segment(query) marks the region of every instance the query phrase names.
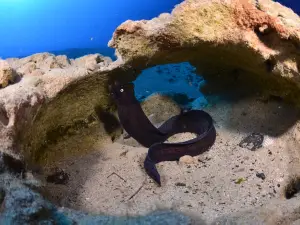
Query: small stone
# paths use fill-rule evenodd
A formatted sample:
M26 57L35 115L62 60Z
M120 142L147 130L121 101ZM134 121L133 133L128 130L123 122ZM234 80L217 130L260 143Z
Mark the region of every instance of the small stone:
M261 180L265 180L265 178L266 178L264 173L256 173L256 175L257 177L263 179Z
M192 156L186 155L182 157L179 159L180 164L181 163L188 164L191 164L195 162L194 158Z
M267 24L263 24L263 25L259 27L260 34L261 33L265 33L269 30L269 26Z
M252 133L252 134L244 138L239 144L240 147L249 149L249 150L253 151L262 147L262 144L264 140L264 136L262 134L258 133Z
M184 183L179 182L175 183L176 186L180 186L183 187L187 185Z

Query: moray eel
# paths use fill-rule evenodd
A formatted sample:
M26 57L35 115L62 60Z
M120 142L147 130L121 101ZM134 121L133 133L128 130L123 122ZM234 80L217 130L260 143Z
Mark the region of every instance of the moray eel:
M149 148L147 156L144 162L144 168L147 174L161 187L160 177L155 164L165 161L178 161L182 156L186 155L195 156L201 154L209 149L214 144L216 137L216 131L213 124L213 120L209 114L201 110L191 110L172 117L157 128L153 125L144 113L139 102L136 98L134 92L134 84L130 83L122 84L116 81L111 85L109 87L110 93L117 104L119 120L125 131L138 142L145 147ZM172 135L184 132L189 132L197 134L196 138L184 142L174 143L163 143Z

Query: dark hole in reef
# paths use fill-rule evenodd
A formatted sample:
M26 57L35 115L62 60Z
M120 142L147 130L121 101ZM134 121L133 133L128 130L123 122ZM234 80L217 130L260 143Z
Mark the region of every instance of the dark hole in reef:
M9 120L6 110L3 108L1 108L0 111L0 122L5 126L7 126L9 122Z
M272 33L272 28L271 28L266 24L260 24L254 28L254 32L256 33L259 38L263 38L262 37L267 35L271 33Z
M280 96L270 95L269 97L269 101L274 102L283 102L284 101L282 97Z
M5 198L5 196L6 194L4 189L2 187L0 190L0 204L2 204Z
M295 196L300 190L300 177L295 177L291 179L287 185L285 189L285 197L286 199L290 199L294 197L295 197Z
M46 181L49 183L59 184L63 184L63 185L68 183L69 179L69 174L62 170L63 169L55 168L55 171L51 174L47 176Z
M1 152L0 155L0 172L3 172L8 171L11 173L12 173L17 176L22 176L22 178L24 177L25 167L26 167L24 162L9 155L7 153Z
M39 221L46 220L50 218L51 218L52 214L51 216L51 211L48 209L43 207L41 208L37 211L34 213L30 215L30 219L33 221Z
M267 45L268 41L271 37L271 35L275 33L273 28L272 28L266 24L260 24L254 28L254 31L258 37L263 43Z
M271 73L273 70L275 66L275 60L271 59L267 59L265 62L267 72Z
M102 109L100 106L96 106L95 109L94 109L99 120L104 124L104 128L107 133L110 134L114 133L116 130L120 128L120 124L117 118L111 113Z

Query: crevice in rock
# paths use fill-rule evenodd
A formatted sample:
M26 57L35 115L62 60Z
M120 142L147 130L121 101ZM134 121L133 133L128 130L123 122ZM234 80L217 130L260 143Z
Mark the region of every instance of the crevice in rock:
M0 122L5 126L7 126L9 123L9 118L6 111L4 107L1 107L0 110Z
M100 106L96 106L95 109L96 114L99 120L103 123L105 131L106 131L108 135L112 135L115 131L121 127L121 126L118 120L114 114L106 110L105 110Z
M285 197L286 199L290 199L294 197L295 197L295 196L300 190L300 177L298 176L294 176L296 177L291 178L287 185L286 184L284 195L285 193Z
M4 203L6 192L5 194L5 190L2 188L0 188L0 203L1 206L2 205L3 201ZM0 206L0 208L2 207Z
M270 58L266 60L265 63L267 72L271 73L273 70L276 64L276 61L273 59Z
M26 170L25 169L25 163L21 160L17 159L12 156L7 154L8 153L0 152L0 173L9 172L17 176L24 177L25 174L24 174Z

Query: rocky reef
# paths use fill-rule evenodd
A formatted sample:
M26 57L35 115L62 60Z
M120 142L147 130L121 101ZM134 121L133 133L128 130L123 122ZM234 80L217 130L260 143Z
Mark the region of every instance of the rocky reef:
M300 18L290 9L270 0L186 0L174 8L171 14L165 13L149 21L126 21L117 28L108 46L116 49L117 60L113 62L110 58L97 54L93 54L70 60L66 56L41 53L23 58L12 58L0 61L0 132L1 150L0 181L1 224L157 224L205 224L206 218L202 219L197 215L186 215L168 210L155 212L148 215L131 217L94 215L61 207L47 201L43 181L35 178L33 174L47 173L47 170L59 160L84 156L92 151L96 142L102 146L121 137L122 130L117 118L115 106L110 97L107 87L112 80L133 81L143 69L162 64L188 62L197 68L197 73L204 77L206 83L201 89L206 96L217 94L230 94L237 101L255 96L266 101L277 99L293 105L293 110L297 111L300 104ZM209 220L213 224L297 224L300 219L299 210L298 181L300 156L296 149L299 138L299 119L294 119L277 136L287 133L294 143L293 148L282 152L284 160L291 159L285 171L289 172L282 191L294 197L288 200L280 198L270 199L269 203L224 215L218 214ZM162 96L153 96L142 104L148 116L155 114L152 118L155 124L164 121L170 112L176 114L179 110L175 104ZM226 135L220 127L219 134ZM156 106L155 110L150 108Z
M126 21L117 28L108 46L115 47L120 58L133 67L143 69L154 65L187 61L197 68L199 74L203 75L211 87L203 87L203 91L207 93L215 92L219 93L233 88L242 87L242 94L253 94L253 92L262 92L268 95L276 95L294 103L298 104L299 66L300 62L299 53L300 33L299 29L300 23L299 17L289 9L282 6L278 3L266 0L255 1L241 0L232 0L228 1L218 0L205 1L189 0L179 5L169 14L165 13L149 21Z

